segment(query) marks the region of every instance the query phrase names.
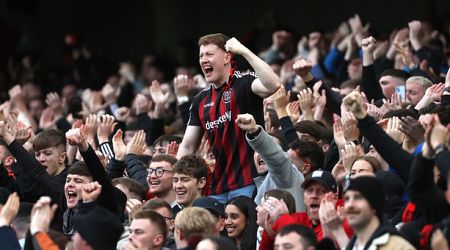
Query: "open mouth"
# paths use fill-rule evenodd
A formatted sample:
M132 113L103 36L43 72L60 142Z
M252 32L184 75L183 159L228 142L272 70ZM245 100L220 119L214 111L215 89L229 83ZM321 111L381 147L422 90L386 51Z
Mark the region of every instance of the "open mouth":
M67 191L67 198L69 202L76 202L77 200L77 196L78 196L76 192L74 191Z
M311 212L312 211L318 211L320 207L320 205L318 204L312 204L309 206Z
M186 194L188 192L184 191L176 191L176 193L178 196L182 196Z
M205 66L204 65L203 70L205 74L205 76L210 76L214 69L212 68L214 67L209 66Z
M151 187L152 186L156 186L160 184L162 182L158 180L153 180L151 181L150 182Z

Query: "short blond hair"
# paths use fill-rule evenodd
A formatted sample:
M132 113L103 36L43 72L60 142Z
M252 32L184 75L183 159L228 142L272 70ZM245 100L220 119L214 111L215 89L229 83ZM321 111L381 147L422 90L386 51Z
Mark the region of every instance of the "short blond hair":
M197 207L187 207L180 211L177 215L174 222L175 226L175 230L180 230L186 240L189 240L190 237L196 235L200 235L204 237L209 236L214 234L216 221L215 217L207 210L203 208Z
M406 81L407 85L409 83L416 83L423 87L425 89L426 89L432 86L433 83L427 78L426 78L422 76L411 76L413 77L409 77Z

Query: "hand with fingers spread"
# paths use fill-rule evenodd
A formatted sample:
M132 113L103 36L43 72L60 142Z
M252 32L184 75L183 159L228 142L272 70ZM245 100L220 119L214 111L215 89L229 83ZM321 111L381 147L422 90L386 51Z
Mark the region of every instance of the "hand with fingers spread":
M439 84L434 84L426 90L425 95L429 97L432 102L439 102L441 101L441 97L444 91L445 85L444 83L437 83Z
M145 114L149 112L150 110L150 102L146 96L142 94L137 94L135 98L134 102L136 109L136 115Z
M263 205L264 209L268 212L267 215L267 219L266 217L264 228L270 236L276 235L272 228L275 223L281 215L290 213L289 212L289 211L286 204L283 200L279 200L273 197L268 197L266 201Z
M351 173L351 169L357 157L360 156L359 150L358 146L351 142L352 143L347 143L344 148L345 149L341 149L341 153L342 161L343 166L347 175Z
M79 128L75 129L71 129L67 132L66 133L66 138L69 145L74 146L78 146L79 150L85 152L89 147L88 141L87 143L86 139L87 129L85 125L83 125Z
M309 88L305 89L303 89L298 95L300 107L301 108L304 120L313 120L314 118L313 113L313 109L315 104L312 90Z
M254 118L253 115L249 114L239 114L237 117L236 121L235 121L238 126L243 130L251 134L255 133L258 129L258 127Z
M386 54L386 58L393 60L395 59L395 54L397 50L395 45L398 45L404 43L408 38L409 33L409 29L407 28L403 28L395 33L395 35L393 39L391 39L391 44L389 49L387 53Z
M289 102L289 96L287 95L286 94L284 87L280 87L273 96L275 109L278 116L280 118L288 116L286 109Z
M383 105L381 106L381 110L383 114L383 115L392 110L395 110L402 109L402 105L403 105L401 98L401 96L397 93L395 93L391 95L391 99L389 100L383 99Z
M46 99L45 101L49 108L50 107L51 108L53 112L53 116L58 117L62 116L64 112L64 107L63 102L58 93L54 92L50 92L52 93L47 94Z
M0 227L5 226L10 226L12 222L15 218L17 215L19 209L20 203L20 199L16 192L10 194L6 202L2 208L1 207L0 216Z
M320 92L320 89L323 83L322 81L319 81L315 83L313 87L313 95L315 100L316 106L325 107L326 105L326 90L324 89L323 88Z
M187 75L179 75L174 78L174 91L177 98L182 97L187 97L189 92L193 87L194 89L194 83L192 79L189 79Z
M311 74L312 66L311 62L310 62L305 59L301 58L294 63L292 67L296 74L302 78L305 82L307 82L312 79L313 79L313 76Z
M400 118L399 118L395 116L388 119L388 120L386 132L388 135L398 143L400 144L403 142L405 135L401 132L400 127Z
M399 128L401 132L405 134L408 138L413 139L415 142L420 143L424 141L424 136L425 130L419 122L419 121L414 118L410 116L406 116L408 117L401 117L400 120L400 124Z
M360 132L357 126L357 121L355 115L354 116L352 112L343 112L341 118L344 135L346 142L351 142L359 139Z
M57 204L51 205L51 197L43 196L35 203L32 209L31 215L30 230L31 233L34 234L38 232L42 232L46 233L49 231L50 225L55 213L57 208Z
M93 201L97 200L100 194L101 194L102 186L96 181L94 182L92 182L84 184L82 188L82 197L83 203L93 202Z
M422 48L422 44L420 39L421 23L420 21L416 20L415 20L408 23L409 29L409 38L414 49L416 51L420 50Z
M145 139L146 137L146 133L142 130L138 130L140 131L136 132L131 141L128 143L127 148L126 154L142 155L145 151L147 147Z
M288 104L287 109L288 114L291 118L292 122L294 122L294 123L298 121L300 117L300 106L299 101L293 101Z
M15 139L15 135L11 134L10 130L8 126L8 124L3 121L0 121L0 139L1 139L8 145L10 145Z
M150 87L150 91L151 97L152 99L155 104L155 110L154 115L157 119L160 116L165 104L166 104L169 98L170 94L169 92L164 93L158 81L154 80L152 83Z
M126 210L128 214L129 219L130 223L134 218L135 213L142 210L143 209L143 205L142 201L140 201L136 199L128 199L126 203Z
M91 145L95 145L95 139L97 132L97 130L99 123L98 119L96 114L90 114L86 119L85 124L88 133L87 134L87 140Z
M342 119L338 117L333 125L333 134L335 142L338 147L338 149L343 149L346 143L346 139L345 139L343 126L341 120Z
M344 106L350 111L352 112L357 119L362 119L366 117L367 113L363 106L361 102L361 95L358 91L353 91L344 98L343 101Z
M432 151L435 152L439 145L445 145L448 143L449 139L449 133L448 128L443 125L440 121L439 117L437 114L433 114L425 135L427 144L430 146Z
M329 230L334 231L342 227L343 225L344 220L343 207L336 209L335 205L337 200L335 194L331 192L328 192L322 200L319 209L319 218L322 226L326 226Z
M375 105L368 103L367 104L367 111L368 115L372 116L376 121L380 120L383 114L382 115L382 110Z
M9 89L8 93L11 101L14 102L18 101L19 100L23 101L23 94L21 86L18 84L16 85L15 85L10 89Z
M97 122L98 124L96 134L97 132L97 137L100 145L101 144L109 141L109 137L112 132L114 131L115 127L117 124L115 121L115 117L107 114L106 115L102 115L102 116L97 118Z
M43 129L47 129L55 125L55 121L53 118L53 112L51 108L49 106L42 111L41 116L39 122L39 128Z
M171 155L175 157L176 157L178 151L179 145L176 141L173 141L169 143L166 147L166 154Z
M334 166L331 172L331 173L336 181L336 183L341 183L345 180L346 172L344 167L342 157Z
M114 152L114 156L117 161L124 161L126 156L127 148L127 147L124 142L122 136L123 138L123 133L121 129L119 129L115 134L112 139L113 148Z
M116 96L114 87L109 83L106 83L103 87L101 91L101 94L105 102L105 103L109 104L114 102L117 100L117 96Z
M117 120L118 121L122 122L126 122L130 115L130 110L129 108L124 106L125 107L120 107L120 108L116 110L115 116Z
M15 134L16 141L23 145L25 143L30 139L33 133L31 125L27 125L20 121L18 121L16 125L16 136Z

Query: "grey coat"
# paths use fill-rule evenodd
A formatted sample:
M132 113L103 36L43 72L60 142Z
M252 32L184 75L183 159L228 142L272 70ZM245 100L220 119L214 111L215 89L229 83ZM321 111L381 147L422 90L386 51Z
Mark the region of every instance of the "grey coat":
M303 196L303 189L300 187L304 180L304 176L291 162L286 152L284 152L280 146L274 141L272 137L261 128L261 132L253 139L249 139L247 132L246 137L247 141L254 151L259 153L261 157L264 161L268 170L268 174L265 176L261 176L254 179L257 189L257 194L255 198L255 203L259 204L264 195L268 190L279 188L287 191L292 194L295 200L296 208L297 213L305 211L305 208Z

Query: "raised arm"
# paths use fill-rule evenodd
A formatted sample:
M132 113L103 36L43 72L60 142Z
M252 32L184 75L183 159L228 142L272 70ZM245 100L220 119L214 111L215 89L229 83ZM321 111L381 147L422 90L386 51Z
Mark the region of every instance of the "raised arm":
M189 125L186 129L183 139L179 147L177 154L177 158L179 159L183 156L195 153L201 141L202 137L202 133L203 133L201 128L202 127Z
M253 81L252 86L252 91L259 96L263 98L267 97L271 95L281 86L281 82L279 77L275 74L269 65L247 48L243 45L235 38L231 38L226 42L225 47L228 52L235 54L242 55L249 63L255 71L258 76L258 78Z

